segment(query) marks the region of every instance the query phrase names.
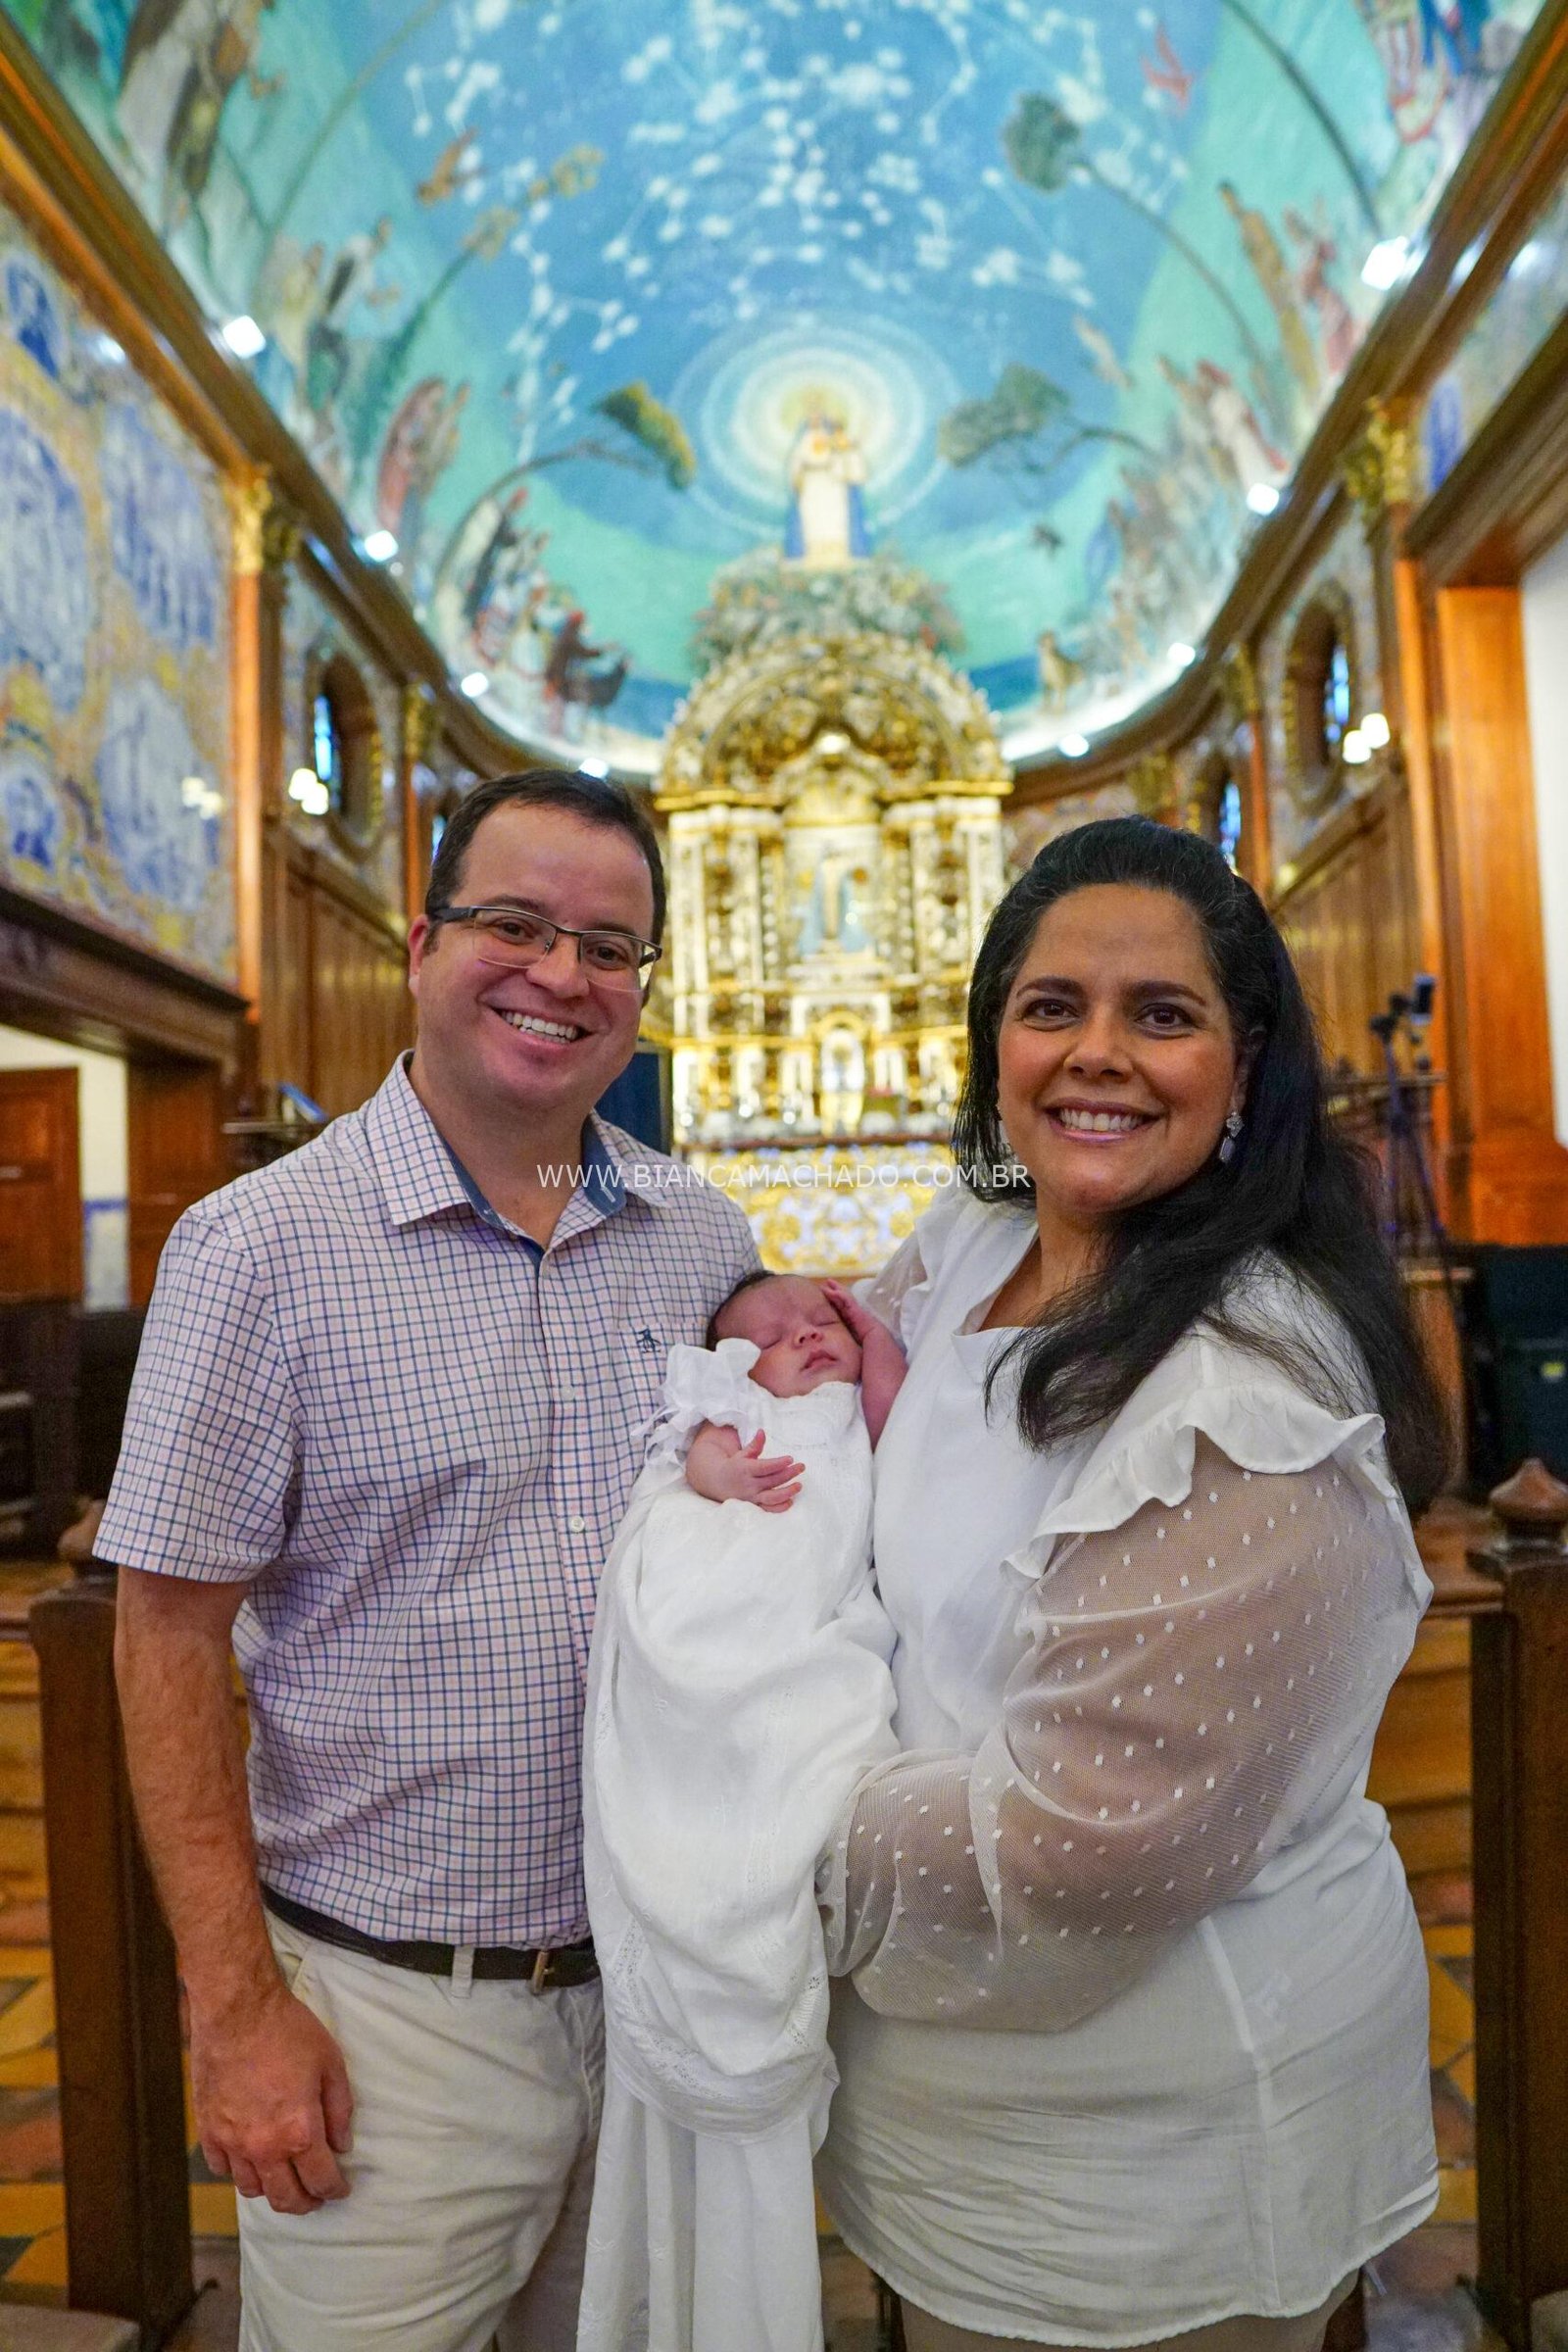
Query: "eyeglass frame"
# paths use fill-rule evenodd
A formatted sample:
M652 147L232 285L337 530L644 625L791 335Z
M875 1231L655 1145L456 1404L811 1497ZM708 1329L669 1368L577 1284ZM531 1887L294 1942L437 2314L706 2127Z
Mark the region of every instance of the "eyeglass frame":
M605 937L629 940L641 951L632 983L646 989L654 967L662 955L662 947L632 932L608 925L577 927L554 921L534 909L502 902L483 902L468 906L445 905L427 911L426 920L430 927L453 924L471 924L481 915L522 916L539 924L550 936L534 962L541 962L552 954L561 935L577 940L577 968L587 972L589 979L604 982L605 974L591 972L584 962L582 943L588 938ZM531 965L510 965L497 968L530 969Z

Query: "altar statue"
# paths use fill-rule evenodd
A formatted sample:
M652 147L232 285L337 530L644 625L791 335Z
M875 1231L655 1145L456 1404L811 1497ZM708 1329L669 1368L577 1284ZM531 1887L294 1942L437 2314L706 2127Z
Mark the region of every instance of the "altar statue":
M788 477L792 497L785 543L785 558L815 568L839 568L871 553L864 515L865 466L861 449L843 419L820 408L805 418L788 455Z

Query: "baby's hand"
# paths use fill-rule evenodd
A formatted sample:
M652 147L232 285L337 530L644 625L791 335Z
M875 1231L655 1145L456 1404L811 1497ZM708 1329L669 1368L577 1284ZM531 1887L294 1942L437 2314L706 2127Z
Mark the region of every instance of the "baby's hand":
M861 1348L861 1402L872 1448L877 1446L891 1408L906 1376L906 1365L903 1349L893 1333L853 1295L836 1282L824 1281L823 1292Z
M741 1500L772 1513L788 1510L799 1492L804 1466L788 1457L761 1458L763 1439L761 1431L744 1447L735 1430L726 1426L705 1423L692 1440L685 1463L685 1478L694 1491L714 1501Z

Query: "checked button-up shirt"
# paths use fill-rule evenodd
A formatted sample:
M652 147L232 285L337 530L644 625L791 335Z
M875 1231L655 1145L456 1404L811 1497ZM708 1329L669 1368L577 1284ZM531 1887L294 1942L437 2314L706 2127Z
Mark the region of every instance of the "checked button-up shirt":
M672 1343L701 1343L710 1313L758 1260L745 1216L713 1187L599 1120L590 1120L580 1183L544 1250L489 1210L446 1147L399 1063L373 1099L297 1152L212 1195L181 1217L165 1251L143 1340L119 1466L95 1547L101 1557L137 1569L250 1587L234 1631L251 1712L250 1785L262 1878L281 1892L376 1936L489 1944L558 1944L588 1933L581 1875L579 1752L583 1687L598 1575L639 1468Z

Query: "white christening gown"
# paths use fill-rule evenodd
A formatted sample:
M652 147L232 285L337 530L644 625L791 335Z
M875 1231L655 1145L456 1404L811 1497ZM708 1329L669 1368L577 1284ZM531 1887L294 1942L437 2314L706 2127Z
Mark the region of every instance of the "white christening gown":
M820 2352L822 2341L811 2170L837 2076L826 2043L828 1982L812 1878L817 1857L861 1773L895 1753L889 1629L870 1579L871 1455L858 1389L837 1381L801 1397L776 1399L747 1377L758 1349L733 1339L711 1351L677 1346L670 1354L664 1419L605 1569L589 1669L584 1762L585 1858L589 1909L604 1979L608 2069L577 2352ZM684 1447L702 1420L723 1423L804 1463L803 1490L786 1513L700 1497L684 1482Z

